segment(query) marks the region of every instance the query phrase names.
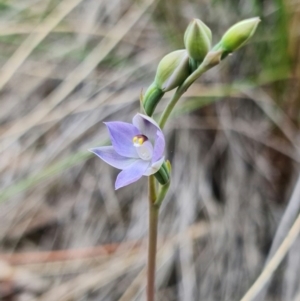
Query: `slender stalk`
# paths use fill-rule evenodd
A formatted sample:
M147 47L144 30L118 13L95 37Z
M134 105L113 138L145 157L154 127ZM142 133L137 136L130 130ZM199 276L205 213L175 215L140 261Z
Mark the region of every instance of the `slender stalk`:
M168 190L170 183L162 186L159 193L158 198L156 195L156 191L155 180L154 176L150 176L148 184L149 186L149 230L148 253L147 287L147 301L154 301L155 295L155 275L156 259L157 237L158 220L159 210L161 204ZM184 82L176 91L173 96L170 102L164 111L161 117L159 124L161 128L163 128L173 109L179 99L192 84L201 75L206 71L219 63L221 58L221 52L215 51L211 51L206 57L202 63Z
M147 283L147 301L154 301L155 295L155 277L156 259L157 237L158 218L159 212L159 206L155 205L156 197L156 193L155 180L154 176L150 176L148 186L149 184L149 219L148 252L148 260Z
M152 175L148 177L148 193L149 203L155 203L157 197L156 192L155 178L154 175Z
M208 70L216 65L220 62L222 53L219 51L211 51L206 57L205 59L195 71L186 79L182 85L178 87L171 100L167 106L166 107L161 116L159 123L160 128L163 129L173 109L181 97L194 82L204 73Z

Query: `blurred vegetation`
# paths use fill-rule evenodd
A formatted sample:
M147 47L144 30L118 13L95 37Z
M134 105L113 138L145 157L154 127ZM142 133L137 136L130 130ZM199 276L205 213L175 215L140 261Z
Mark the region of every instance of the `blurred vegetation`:
M107 134L102 121L113 120L129 121L139 109L139 93L152 82L157 64L166 53L183 47L183 33L191 18L201 18L212 30L215 44L227 28L239 20L258 15L263 20L250 43L202 77L185 95L166 130L169 157L173 166L173 184L161 216L161 251L159 259L159 300L239 300L258 276L268 256L275 232L288 205L299 172L300 80L300 1L284 0L145 1L47 0L0 0L0 77L1 99L0 122L1 155L0 230L0 300L143 300L144 240L147 234L146 211L146 184L144 180L115 193L113 185L117 172L89 154L88 148L107 144ZM272 281L265 300L299 300L300 261L297 252L300 245L298 240ZM168 92L157 109L159 114L172 94ZM171 239L182 232L180 239ZM56 250L73 250L61 253ZM79 251L88 249L84 254Z

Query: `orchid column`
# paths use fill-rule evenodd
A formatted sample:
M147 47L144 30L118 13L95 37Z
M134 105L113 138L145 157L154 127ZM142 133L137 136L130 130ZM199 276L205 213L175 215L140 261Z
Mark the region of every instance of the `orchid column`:
M159 63L154 81L147 90L141 100L144 114L136 114L132 120L132 124L118 121L104 123L107 127L112 145L93 148L89 150L112 166L121 170L117 177L115 184L115 190L139 180L143 176L148 176L149 194L149 232L148 255L147 294L147 301L155 301L155 272L158 218L160 206L170 186L171 163L165 160L165 139L162 130L177 102L189 87L205 72L220 63L223 59L246 43L254 33L260 20L256 18L251 18L240 22L231 27L214 47L211 47L212 35L211 31L200 19L193 19L189 25L184 35L184 44L186 49L176 50L166 55ZM177 88L162 114L161 114L158 125L151 117L165 92L170 91Z

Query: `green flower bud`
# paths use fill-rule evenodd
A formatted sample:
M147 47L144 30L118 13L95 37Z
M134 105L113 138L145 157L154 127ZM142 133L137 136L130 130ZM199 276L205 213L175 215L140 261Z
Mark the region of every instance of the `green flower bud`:
M224 35L223 36L219 44L218 43L218 48L220 48L225 52L230 53L236 50L245 44L253 35L260 21L259 17L255 17L253 18L247 19L237 23L228 29Z
M186 50L178 50L170 53L165 56L160 62L158 66L154 82L156 86L164 92L169 91L177 87L183 83L185 79L189 76L189 58Z
M143 105L145 112L148 116L152 116L157 105L163 96L165 94L164 93L160 88L159 89L155 83L152 83L146 91L143 97Z
M167 162L164 162L161 167L154 175L157 180L161 185L165 185L169 182L170 178L170 172L166 163Z
M193 19L188 26L185 32L184 37L184 44L187 50L190 57L194 60L198 62L202 62L211 47L212 35L211 31L201 20L197 19Z

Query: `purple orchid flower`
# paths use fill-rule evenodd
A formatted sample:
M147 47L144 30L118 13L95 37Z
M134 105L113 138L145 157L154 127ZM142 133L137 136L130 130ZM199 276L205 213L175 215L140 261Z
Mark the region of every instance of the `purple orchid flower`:
M118 175L115 184L115 188L116 190L132 183L138 180L143 176L149 176L157 172L163 164L164 160L165 139L161 130L155 121L149 117L141 114L137 114L133 117L132 124L118 121L105 123L108 129L112 145L113 146L106 146L89 149L104 161L114 167L122 170Z

